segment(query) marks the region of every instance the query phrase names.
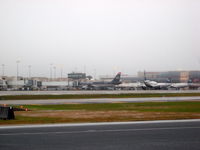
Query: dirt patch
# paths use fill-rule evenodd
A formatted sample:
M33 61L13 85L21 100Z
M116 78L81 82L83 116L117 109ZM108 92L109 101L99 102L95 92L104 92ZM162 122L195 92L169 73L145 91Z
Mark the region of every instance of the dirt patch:
M102 120L112 120L114 119L115 121L120 120L118 121L125 120L149 120L168 119L186 119L190 118L192 119L196 118L200 118L200 114L198 113L192 113L172 112L145 112L125 111L86 111L82 110L76 111L61 111L59 110L49 111L44 110L46 111L40 111L20 112L16 112L16 115L20 116L33 117L46 117L51 118L70 119L76 119L74 120L81 119L79 120L85 119L89 120L90 119L95 120L93 119Z

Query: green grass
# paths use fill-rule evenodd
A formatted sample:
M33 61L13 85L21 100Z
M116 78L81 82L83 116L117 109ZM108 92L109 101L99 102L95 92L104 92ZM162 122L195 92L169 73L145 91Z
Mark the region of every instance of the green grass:
M25 124L23 123L28 124L33 124L48 123L56 123L58 120L60 123L59 119L55 118L41 117L27 117L21 116L17 116L16 115L15 120L0 120L0 125L3 124Z
M0 100L26 100L43 99L80 99L97 98L134 98L151 97L172 97L189 96L200 96L200 93L128 93L126 94L88 94L72 95L74 94L66 95L14 95L10 96L8 95L4 96L0 96Z
M25 112L18 112L15 120L0 120L0 125L23 124L32 124L55 123L69 123L92 122L101 122L124 121L128 121L151 120L161 120L184 119L195 119L200 118L200 101L186 101L184 102L153 102L131 103L116 103L94 104L75 104L53 105L24 105L23 107L29 109L28 116L24 116ZM54 113L52 112L59 113L66 113L74 110L74 116L60 117L58 114L58 117L48 116L48 112ZM91 114L95 113L99 113L110 114L106 116L95 115L92 117L88 117L83 115L82 117L76 117L76 111L81 116L81 111L84 110L83 113L88 112ZM118 116L115 114L120 114L120 110L124 112L128 115L122 116ZM36 116L45 113L48 117L40 116ZM38 114L35 116L31 116L29 115L34 113ZM15 107L21 107L19 106L12 106ZM58 111L62 109L64 111ZM138 118L138 112L140 115ZM19 115L22 113L24 115ZM72 111L71 114L72 116Z
M77 110L96 111L131 111L150 112L200 112L200 102L196 101L188 102L189 101L185 102L152 102L132 103L113 103L93 104L74 104L54 105L27 105L23 106L31 110Z

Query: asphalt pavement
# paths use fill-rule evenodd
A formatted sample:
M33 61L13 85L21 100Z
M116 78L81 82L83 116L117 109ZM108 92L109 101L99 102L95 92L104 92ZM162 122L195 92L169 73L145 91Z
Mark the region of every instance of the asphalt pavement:
M194 120L188 121L158 121L130 123L109 123L91 124L59 125L26 126L16 127L0 127L0 149L3 150L71 150L199 150L200 146L200 120Z
M71 94L75 95L86 94L118 94L135 93L199 93L200 91L200 90L78 90L76 91L0 91L0 96L7 95L66 95Z
M23 105L40 104L46 104L50 105L59 104L76 104L93 103L110 103L133 102L162 102L179 101L200 101L200 96L195 96L193 97L156 97L150 98L152 97L142 98L105 98L87 99L53 99L39 100L41 99L35 100L0 100L0 105L5 105L3 104L12 105Z

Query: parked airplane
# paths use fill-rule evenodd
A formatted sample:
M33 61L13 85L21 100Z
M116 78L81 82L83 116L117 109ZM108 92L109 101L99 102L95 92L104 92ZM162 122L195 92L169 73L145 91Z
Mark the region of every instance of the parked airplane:
M180 83L173 83L171 82L170 88L173 88L178 90L186 88L189 88L193 86L195 84L191 82L193 81L190 79L189 78L188 82Z
M144 70L144 83L147 88L154 89L166 89L172 84L168 83L159 83L155 81L149 80L146 79L146 73Z
M170 88L174 88L178 90L184 88L189 87L189 83L172 83L170 86Z
M144 83L138 82L134 83L122 83L118 85L116 85L117 90L118 89L125 90L135 90L142 89L147 86L144 85Z
M200 89L200 83L190 83L189 85L189 89L192 89L194 90L197 89L195 90Z
M194 83L193 83L191 79L189 79L188 82L182 83L173 83L169 86L172 88L174 88L178 90L180 89L187 88L195 89L196 88L197 89L198 88L198 84Z
M108 82L109 81L102 81L94 82L80 83L80 84L83 90L84 89L91 89L89 90L96 89L94 90L99 89L103 90L106 89L110 89L115 88L115 85L117 85L121 84L121 80L120 82L121 76L121 72L119 72L115 77L113 80Z
M7 88L7 84L5 80L0 78L0 90L6 90Z
M146 74L144 71L144 79L145 77L144 83L146 86L147 87L151 89L163 89L174 88L178 90L181 89L186 88L193 85L192 84L192 82L191 84L189 80L187 83L172 83L170 80L169 83L159 83L155 81L147 80L146 78Z

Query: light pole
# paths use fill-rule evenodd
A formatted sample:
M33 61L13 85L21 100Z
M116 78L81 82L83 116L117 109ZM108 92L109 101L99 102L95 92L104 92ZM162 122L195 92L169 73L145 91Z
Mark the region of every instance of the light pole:
M61 68L61 73L60 71L61 75L61 79L62 81L63 70L62 66Z
M28 67L29 73L29 80L31 77L31 67L33 66L29 65Z
M54 71L54 79L56 79L56 66L53 67Z
M4 75L4 70L5 64L2 64L2 78Z
M18 81L19 71L19 65L20 61L18 60L16 61L17 65L17 79Z
M50 81L52 81L52 66L53 64L51 62L50 67Z
M17 77L16 82L17 88L18 90L18 82L19 70L19 65L20 61L18 60L16 61L17 65Z

